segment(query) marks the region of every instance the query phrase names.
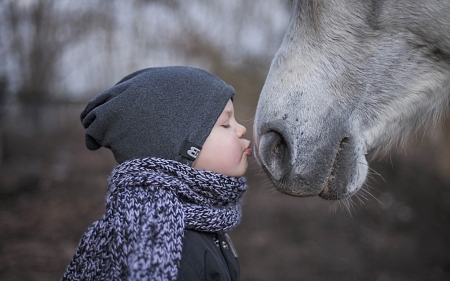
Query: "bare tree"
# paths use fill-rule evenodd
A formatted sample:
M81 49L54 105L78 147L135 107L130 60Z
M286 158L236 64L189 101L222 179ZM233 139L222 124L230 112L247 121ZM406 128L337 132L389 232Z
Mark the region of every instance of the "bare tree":
M110 18L106 1L92 1L83 5L73 5L71 1L42 0L28 1L15 1L9 0L1 6L2 22L3 27L0 34L0 39L5 46L3 46L5 58L12 67L2 70L14 73L6 73L11 81L17 98L22 103L38 103L46 101L51 97L52 86L58 77L58 62L66 47L70 44L76 42L88 33L107 28Z

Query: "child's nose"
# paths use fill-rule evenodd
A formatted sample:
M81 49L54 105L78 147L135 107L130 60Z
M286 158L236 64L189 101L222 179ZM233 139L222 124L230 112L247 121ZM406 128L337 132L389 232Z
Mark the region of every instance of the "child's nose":
M243 137L246 133L247 131L246 127L245 127L242 125L238 123L237 126L238 124L236 132L239 138Z

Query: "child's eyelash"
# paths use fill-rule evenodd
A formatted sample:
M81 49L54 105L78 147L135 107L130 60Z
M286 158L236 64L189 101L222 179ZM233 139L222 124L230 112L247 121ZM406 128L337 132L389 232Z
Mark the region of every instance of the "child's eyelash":
M225 128L230 128L230 127L229 123L228 125L221 125Z

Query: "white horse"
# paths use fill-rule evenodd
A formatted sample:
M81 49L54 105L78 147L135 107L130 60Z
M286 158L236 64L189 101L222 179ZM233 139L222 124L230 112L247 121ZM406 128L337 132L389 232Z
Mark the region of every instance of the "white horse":
M432 127L446 113L450 103L450 0L297 0L292 3L292 12L288 28L282 43L273 61L258 104L254 125L256 159L269 176L279 191L296 196L309 196L320 195L323 199L336 200L346 198L356 193L365 182L368 172L367 153L383 154L396 144L402 143L414 132Z

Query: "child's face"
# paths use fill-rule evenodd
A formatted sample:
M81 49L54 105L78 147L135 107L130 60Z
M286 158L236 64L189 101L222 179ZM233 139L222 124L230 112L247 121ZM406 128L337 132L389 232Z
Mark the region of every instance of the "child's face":
M222 113L215 124L210 134L206 140L198 156L191 167L200 170L207 170L229 176L238 177L244 174L248 166L247 157L251 156L252 152L250 148L251 142L243 138L246 132L246 128L235 121L233 102L229 100Z

